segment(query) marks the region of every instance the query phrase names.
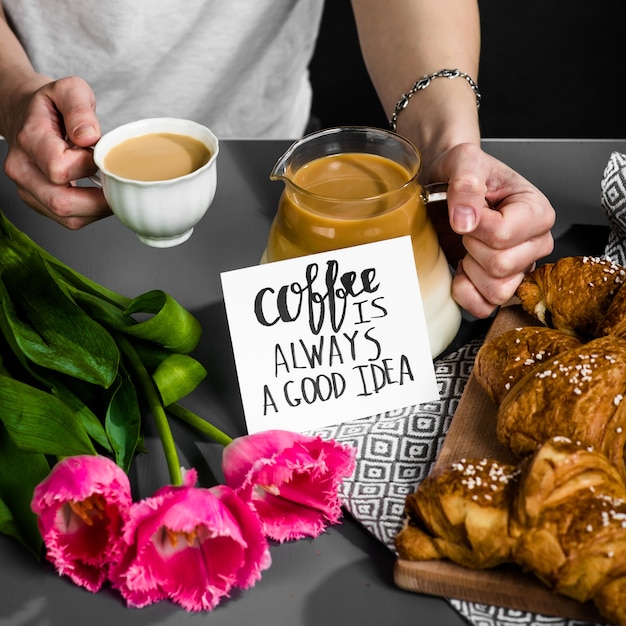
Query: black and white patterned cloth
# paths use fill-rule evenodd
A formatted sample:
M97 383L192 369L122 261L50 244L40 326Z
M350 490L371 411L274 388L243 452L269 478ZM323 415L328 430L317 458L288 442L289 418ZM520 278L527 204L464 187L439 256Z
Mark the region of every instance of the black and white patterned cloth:
M345 507L368 531L386 545L390 550L394 550L394 538L401 525L405 498L430 471L438 454L473 367L475 356L485 337L480 337L471 341L453 353L435 361L435 371L440 393L438 401L373 416L315 432L323 437L330 438L356 446L358 450L356 470L352 478L344 482ZM601 183L601 205L607 215L611 228L605 254L626 267L626 155L616 152L611 155ZM480 626L592 626L587 623L458 600L449 598L451 605L472 624Z
M626 155L618 152L613 152L605 169L601 186L602 192L601 203L609 221L610 231L608 243L604 254L619 264L626 267Z

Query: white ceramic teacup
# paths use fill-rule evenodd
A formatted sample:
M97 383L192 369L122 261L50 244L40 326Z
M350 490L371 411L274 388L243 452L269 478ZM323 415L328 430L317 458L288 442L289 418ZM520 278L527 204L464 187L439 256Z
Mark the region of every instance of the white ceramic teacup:
M216 191L217 179L216 159L219 151L219 139L206 127L193 121L177 118L150 118L129 123L118 127L102 136L94 148L94 160L99 169L98 177L106 199L112 211L125 226L134 231L142 242L148 245L161 248L174 246L184 242L191 236L194 227L204 215L212 202ZM151 181L132 180L112 173L106 166L106 155L113 147L128 139L153 133L168 133L189 136L202 142L210 151L210 158L205 164L188 174L171 179Z

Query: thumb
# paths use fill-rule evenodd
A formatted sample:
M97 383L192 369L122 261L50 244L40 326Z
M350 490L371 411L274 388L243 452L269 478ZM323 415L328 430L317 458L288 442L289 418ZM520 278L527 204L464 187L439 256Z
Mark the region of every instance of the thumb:
M485 207L486 185L473 175L452 178L449 183L447 196L450 224L454 231L459 234L467 234L475 231L480 220L480 213Z
M478 216L473 207L469 204L449 204L450 223L454 231L459 234L467 234L474 231L478 223Z
M472 144L461 144L452 149L446 154L444 175L448 182L447 199L450 225L455 232L462 235L474 232L477 228L484 210L490 206L486 199L489 180L494 169L494 159L483 152L480 147Z
M52 98L63 119L67 136L72 143L81 147L91 146L97 142L101 135L100 125L95 113L96 103L95 95L87 82L78 77L70 77L56 81Z

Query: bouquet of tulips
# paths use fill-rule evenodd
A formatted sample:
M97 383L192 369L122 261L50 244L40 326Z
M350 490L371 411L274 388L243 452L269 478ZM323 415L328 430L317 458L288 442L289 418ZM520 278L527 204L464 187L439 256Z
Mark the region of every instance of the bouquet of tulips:
M0 531L20 541L38 557L43 553L63 575L94 593L107 583L120 592L129 606L140 607L168 598L190 611L211 610L235 588L245 589L255 584L271 563L268 540L283 541L316 536L341 516L339 487L354 470L355 449L335 442L285 431L269 431L233 439L178 403L207 376L204 367L192 356L202 329L195 317L166 293L152 290L131 300L100 286L53 257L10 223L0 211ZM182 420L224 447L222 464L226 484L199 486L194 468L181 468L169 423L171 417ZM128 473L135 455L142 450L141 425L144 411L155 420L172 482L145 499L133 501Z

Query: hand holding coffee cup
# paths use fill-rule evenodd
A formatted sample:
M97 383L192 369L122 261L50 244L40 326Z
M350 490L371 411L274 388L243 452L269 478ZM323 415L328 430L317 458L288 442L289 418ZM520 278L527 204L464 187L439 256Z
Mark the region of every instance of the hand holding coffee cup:
M150 118L126 124L106 133L94 147L94 160L99 169L99 178L106 199L113 212L123 224L135 232L143 243L156 247L171 247L184 242L191 236L194 227L205 214L215 195L217 182L216 161L219 150L218 140L208 128L189 120L174 118Z

